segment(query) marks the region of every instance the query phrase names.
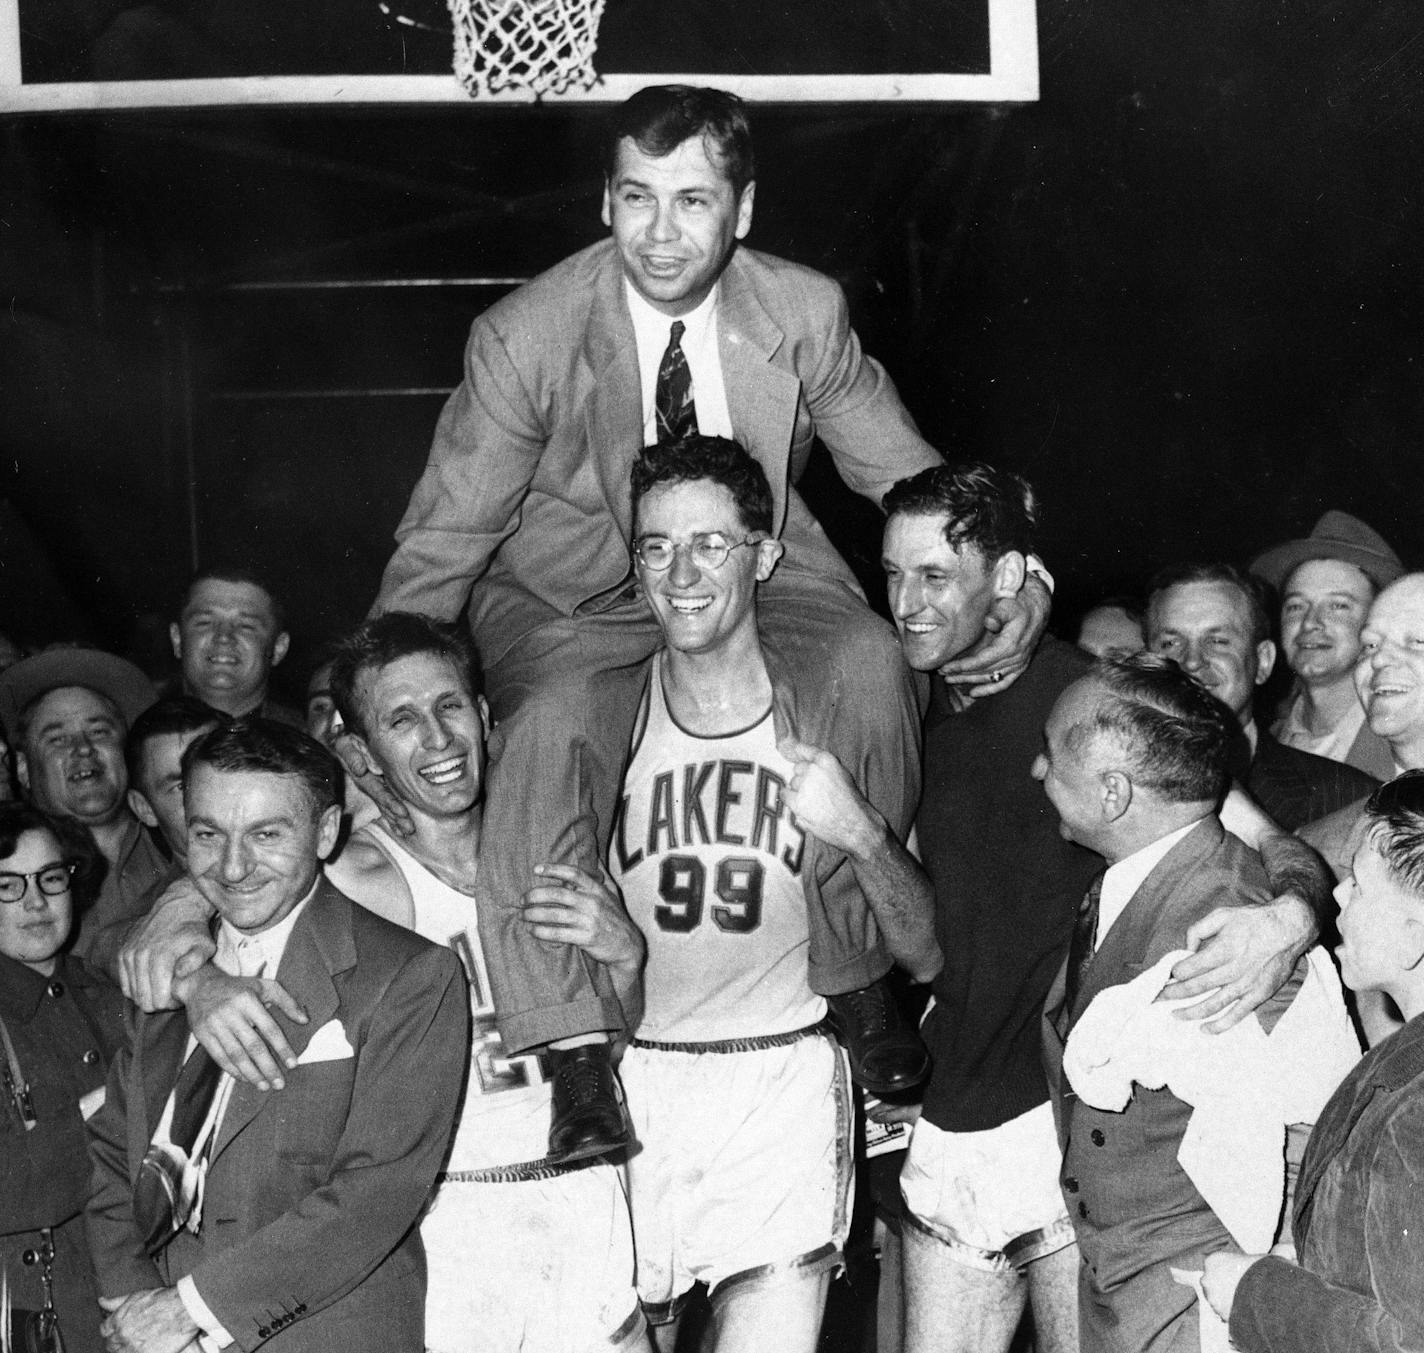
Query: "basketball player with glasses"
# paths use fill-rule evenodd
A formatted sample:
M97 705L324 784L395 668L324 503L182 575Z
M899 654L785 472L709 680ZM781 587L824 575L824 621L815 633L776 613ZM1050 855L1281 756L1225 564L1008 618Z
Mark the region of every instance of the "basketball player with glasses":
M850 1205L852 1108L846 1057L826 1029L827 1002L807 981L828 911L807 901L853 889L862 896L888 942L919 971L932 973L939 964L928 881L827 745L836 742L834 686L814 664L794 668L758 627L757 596L788 548L771 534L771 495L763 469L734 441L695 435L644 450L633 470L634 557L638 583L665 640L646 668L646 690L613 833L609 868L648 944L643 1016L620 1068L640 1149L628 1161L640 1295L662 1353L674 1348L679 1316L695 1282L710 1288L717 1353L770 1348L796 1353L814 1351L830 1276L841 1266Z

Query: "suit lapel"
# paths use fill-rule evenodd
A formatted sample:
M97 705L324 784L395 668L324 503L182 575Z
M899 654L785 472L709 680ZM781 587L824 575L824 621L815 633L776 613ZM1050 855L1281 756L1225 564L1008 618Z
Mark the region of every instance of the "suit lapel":
M355 958L350 911L351 904L322 879L290 936L277 973L277 980L308 1014L307 1024L293 1023L274 1007L270 1012L279 1023L294 1053L300 1058L314 1034L335 1016L339 1002L333 976L354 966ZM220 1155L247 1126L282 1091L263 1092L241 1080L235 1084L222 1121L213 1155Z
M771 364L786 338L780 326L768 315L735 254L721 277L717 316L719 348L728 407L734 435L765 468L774 496L774 531L779 534L785 521L790 473L790 455L800 394L800 382L796 375Z
M1214 816L1199 823L1156 864L1106 934L1086 972L1069 1025L1070 1030L1095 996L1109 987L1130 980L1156 961L1154 942L1159 948L1164 934L1173 933L1163 920L1183 892L1195 886L1196 867L1213 851L1224 833Z
M137 1132L130 1131L130 1139L138 1150L140 1161L156 1129L168 1097L175 1085L182 1066L190 1032L186 1011L180 1008L144 1016L139 1035L142 1059L141 1077L144 1119Z
M585 402L586 445L602 479L604 496L625 540L631 536L630 470L642 446L643 430L642 388L634 330L623 290L623 274L616 251L611 250L596 281L581 354L590 391Z

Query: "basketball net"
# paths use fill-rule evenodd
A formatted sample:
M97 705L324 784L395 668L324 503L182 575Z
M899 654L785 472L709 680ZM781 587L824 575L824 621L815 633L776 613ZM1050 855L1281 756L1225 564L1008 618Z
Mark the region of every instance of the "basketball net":
M454 73L472 96L480 97L508 89L528 89L538 97L562 93L572 85L592 86L598 78L593 66L599 25L606 0L447 0L454 25Z

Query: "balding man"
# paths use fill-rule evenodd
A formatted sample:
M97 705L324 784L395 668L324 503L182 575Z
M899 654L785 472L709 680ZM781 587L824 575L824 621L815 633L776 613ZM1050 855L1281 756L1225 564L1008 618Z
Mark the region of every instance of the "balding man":
M1044 1007L1043 1048L1064 1155L1061 1184L1081 1250L1079 1324L1081 1353L1177 1353L1202 1346L1194 1291L1175 1275L1201 1270L1206 1255L1243 1244L1269 1248L1286 1188L1283 1149L1288 1124L1311 1121L1357 1054L1333 969L1320 952L1299 962L1291 979L1231 1033L1213 1040L1153 1003L1196 923L1215 907L1259 907L1271 891L1259 859L1224 830L1216 815L1236 731L1232 712L1168 660L1147 654L1101 663L1062 693L1049 716L1034 773L1059 817L1063 836L1101 856L1106 866L1082 901L1071 945ZM1220 1144L1218 1152L1191 1153L1189 1133Z

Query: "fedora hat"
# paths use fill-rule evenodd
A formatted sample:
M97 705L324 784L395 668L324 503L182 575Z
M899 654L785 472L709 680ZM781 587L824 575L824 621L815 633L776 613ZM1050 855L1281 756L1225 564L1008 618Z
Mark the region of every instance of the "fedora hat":
M156 693L152 681L134 664L118 656L98 649L74 647L54 647L15 663L0 674L0 722L7 737L13 741L16 735L20 715L30 703L51 690L71 686L81 686L95 690L111 699L128 723L155 701Z
M1293 570L1303 562L1319 559L1336 560L1357 566L1381 589L1405 573L1403 562L1384 539L1363 521L1341 510L1329 510L1318 520L1308 537L1289 541L1264 552L1251 561L1250 571L1270 583L1279 591Z

